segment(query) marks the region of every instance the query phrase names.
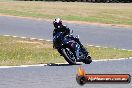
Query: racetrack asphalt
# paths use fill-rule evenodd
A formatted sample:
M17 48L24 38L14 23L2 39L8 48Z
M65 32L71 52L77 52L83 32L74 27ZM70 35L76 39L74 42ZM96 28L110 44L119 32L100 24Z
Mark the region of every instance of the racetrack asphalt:
M29 67L25 67L7 68L0 68L0 88L132 88L132 83L126 84L86 84L83 86L79 86L81 85L77 84L76 79L77 69L81 66L79 65L65 65L62 64L58 65L43 66ZM128 74L132 75L132 59L127 59L125 60L120 60L108 61L104 61L94 62L89 65L83 64L82 65L82 66L85 70L87 74L93 74L91 73L98 74Z
M74 35L79 35L80 37L80 41L84 44L88 44L97 46L108 47L124 49L132 50L132 28L117 27L113 26L105 26L93 25L85 24L69 23L65 23L69 28L74 30ZM51 21L40 20L30 19L21 18L15 17L4 16L0 16L0 35L10 35L23 37L30 37L44 39L52 40L53 26Z

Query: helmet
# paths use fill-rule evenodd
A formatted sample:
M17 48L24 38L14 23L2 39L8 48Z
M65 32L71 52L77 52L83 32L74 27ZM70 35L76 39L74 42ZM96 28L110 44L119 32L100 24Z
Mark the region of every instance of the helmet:
M60 18L56 18L53 22L53 24L55 28L59 28L62 24L62 22Z

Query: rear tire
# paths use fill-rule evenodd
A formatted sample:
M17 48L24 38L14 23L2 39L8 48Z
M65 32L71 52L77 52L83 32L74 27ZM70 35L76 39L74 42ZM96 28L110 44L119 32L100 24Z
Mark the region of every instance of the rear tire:
M85 58L83 62L86 64L90 64L92 61L91 57L89 55L86 59Z
M76 60L75 53L72 49L68 48L62 48L61 52L62 50L62 54L66 61L71 65L76 65Z

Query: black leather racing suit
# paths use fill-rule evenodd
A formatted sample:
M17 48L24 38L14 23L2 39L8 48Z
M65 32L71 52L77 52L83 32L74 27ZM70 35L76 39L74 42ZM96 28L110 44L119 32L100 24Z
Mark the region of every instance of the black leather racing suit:
M64 37L65 36L70 34L70 29L65 26L61 25L63 26L58 27L60 28L55 28L53 32L53 36L54 36L59 32L63 32Z

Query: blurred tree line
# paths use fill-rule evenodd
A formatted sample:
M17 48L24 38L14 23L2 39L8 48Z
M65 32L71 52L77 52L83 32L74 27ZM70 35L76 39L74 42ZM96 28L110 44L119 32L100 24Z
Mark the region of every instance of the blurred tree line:
M132 2L132 0L16 0L19 1L61 1L66 2L64 1L69 2L99 2L97 3L101 2L105 3L112 2L119 2L128 3Z

